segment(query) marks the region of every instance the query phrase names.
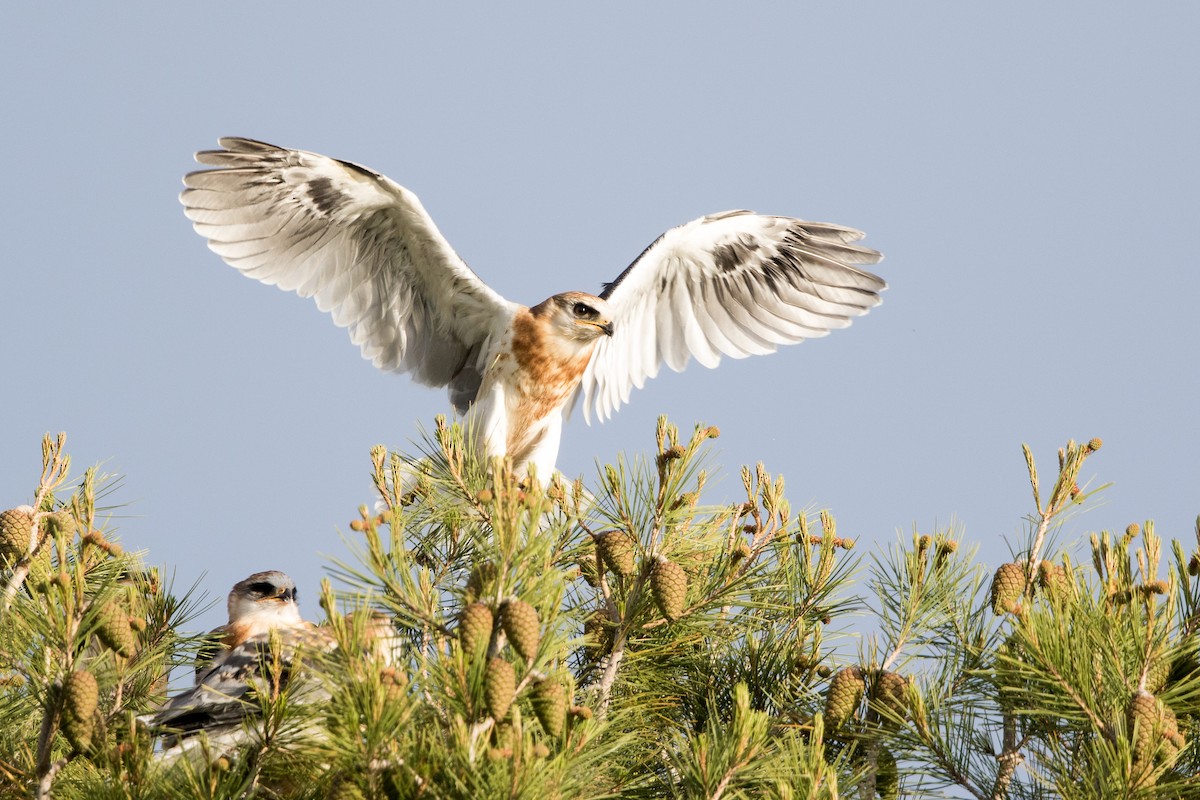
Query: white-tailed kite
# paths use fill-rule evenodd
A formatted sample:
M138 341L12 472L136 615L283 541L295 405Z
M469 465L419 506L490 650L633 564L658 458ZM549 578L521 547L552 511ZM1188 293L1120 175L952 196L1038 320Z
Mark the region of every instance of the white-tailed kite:
M211 648L198 654L195 685L168 700L159 710L143 718L164 740L163 760L168 761L195 754L211 760L230 753L249 740L245 722L259 714L261 698L286 689L290 704L315 704L329 699L329 683L308 672L310 668L318 672L329 670L338 639L333 626L316 625L301 618L291 577L277 570L256 573L235 584L228 597L229 623L210 633ZM342 619L345 634L358 643L359 652L382 674L396 675L403 644L389 615L375 609L361 609ZM315 726L296 731L301 735L321 735ZM346 669L351 662L344 658L338 660L336 669Z
M262 665L277 655L284 671L290 674L298 653L321 654L333 649L334 641L329 631L301 618L296 601L296 588L290 577L279 571L267 571L253 574L233 587L228 599L229 623L213 633L219 636L219 648L202 664L198 662L195 685L167 701L149 720L153 729L168 733L168 748L178 745L186 751L189 736L201 731L208 733L208 744L217 751L239 744L244 735L242 723L257 707L251 692L270 692L282 687L272 685L273 681L285 682L291 675L274 676L263 674ZM273 638L279 651L271 654ZM316 689L310 684L309 693Z
M597 296L578 292L557 294L531 308L506 300L480 280L448 244L414 194L383 175L356 164L242 138L222 138L222 150L197 152L196 161L215 168L187 174L181 199L196 230L225 261L248 276L313 299L379 369L410 374L421 384L447 387L456 410L470 413L484 456L508 455L520 471L532 464L543 481L551 478L564 422L581 392L585 417L607 418L665 364L680 372L692 358L711 368L724 356L736 358L773 352L778 346L825 335L878 305L885 281L858 267L879 262L879 252L856 244L862 232L837 225L735 210L703 217L666 231Z

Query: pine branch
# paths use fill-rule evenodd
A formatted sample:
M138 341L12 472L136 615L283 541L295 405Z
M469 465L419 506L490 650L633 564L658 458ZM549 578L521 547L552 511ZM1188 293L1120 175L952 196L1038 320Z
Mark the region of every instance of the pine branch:
M47 540L43 527L49 504L54 492L66 480L70 466L70 457L64 453L66 434L61 432L53 441L47 433L42 442L42 472L35 495L33 522L30 532L30 542L25 554L15 565L3 589L3 599L0 603L0 617L7 613L15 596L27 578L34 559L39 555Z

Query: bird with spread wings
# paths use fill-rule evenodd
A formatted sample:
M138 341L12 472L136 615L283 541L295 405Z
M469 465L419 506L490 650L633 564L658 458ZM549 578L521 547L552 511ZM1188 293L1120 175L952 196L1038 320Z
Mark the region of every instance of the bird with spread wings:
M187 174L181 200L195 229L224 260L249 277L313 299L379 369L410 374L420 384L448 388L453 407L468 416L483 456L510 456L518 472L533 467L543 481L552 476L565 419L579 400L586 418L606 419L665 364L678 372L692 359L714 368L722 358L773 353L779 346L825 335L878 305L885 281L860 267L879 262L881 253L857 244L862 232L838 225L738 211L707 215L666 231L597 296L580 292L559 293L530 308L505 299L485 284L456 254L412 192L375 171L353 163L242 138L222 138L220 150L197 152L197 161L212 168Z

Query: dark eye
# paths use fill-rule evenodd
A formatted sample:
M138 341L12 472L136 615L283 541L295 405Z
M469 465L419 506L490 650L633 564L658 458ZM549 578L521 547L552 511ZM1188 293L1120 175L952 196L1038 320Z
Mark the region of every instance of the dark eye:
M250 585L247 589L254 595L262 597L269 596L273 596L277 593L277 589L272 584L265 582L257 582Z
M573 313L578 317L590 317L595 316L596 313L594 309L583 303L576 303L573 307Z

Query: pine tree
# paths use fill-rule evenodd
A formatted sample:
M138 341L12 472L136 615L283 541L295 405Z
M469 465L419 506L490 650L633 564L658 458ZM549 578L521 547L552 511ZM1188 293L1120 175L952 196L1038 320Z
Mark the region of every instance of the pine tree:
M686 438L662 419L651 454L605 465L594 482L517 478L503 460L478 464L460 427L440 421L415 458L376 447L370 456L380 505L361 508L349 527L350 556L332 564L321 598L336 649L289 654L276 639L262 652L244 743L230 749L201 737L187 758L167 759L145 722L164 695L166 670L192 660L202 639L181 633L195 609L102 530L94 503L113 485L90 469L66 502L56 498L69 472L62 438L45 442L43 475L28 511L15 511L0 573L0 797L567 798L1182 797L1199 796L1196 727L1200 713L1195 636L1200 613L1200 520L1194 547L1161 540L1150 522L1094 533L1086 556L1053 550L1062 525L1097 492L1080 490L1081 473L1101 442L1067 443L1045 498L1031 451L1025 450L1035 510L1006 567L978 563L961 529L935 530L862 554L829 512L794 511L784 497L784 482L760 466L742 469L738 501L707 504L706 446L717 430L699 426Z

